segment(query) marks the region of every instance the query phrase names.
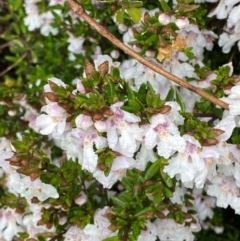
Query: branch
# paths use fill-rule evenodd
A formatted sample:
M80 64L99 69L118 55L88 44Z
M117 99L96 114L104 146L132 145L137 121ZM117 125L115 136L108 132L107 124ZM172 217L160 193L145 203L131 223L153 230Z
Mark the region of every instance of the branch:
M0 73L0 77L4 75L19 64L27 55L27 53L24 53L16 62L9 66L4 70L1 72Z
M98 31L102 36L106 38L110 41L116 46L121 49L126 53L144 65L156 72L162 75L171 80L177 84L203 97L213 103L225 109L229 109L229 108L228 104L224 102L209 94L203 90L194 86L172 74L158 66L157 64L153 63L141 56L123 43L119 40L113 35L104 27L98 23L86 13L83 7L78 3L74 0L67 0L70 6L74 13L81 17L83 19L90 25Z

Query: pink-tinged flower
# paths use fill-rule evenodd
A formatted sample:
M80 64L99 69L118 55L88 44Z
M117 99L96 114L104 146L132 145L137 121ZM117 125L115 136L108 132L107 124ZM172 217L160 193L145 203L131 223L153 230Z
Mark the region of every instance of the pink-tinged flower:
M98 170L98 169L94 171L93 175L95 179L96 179L102 184L104 188L108 188L108 189L112 187L114 183L115 183L119 180L120 180L125 176L126 172L127 169L131 169L134 168L135 162L136 161L132 158L123 156L117 156L113 161L110 173L106 176L103 171Z
M60 196L59 195L56 189L52 185L43 183L40 179L40 177L33 181L32 182L29 176L25 176L27 177L22 178L17 188L16 187L16 192L17 192L23 197L30 201L33 197L37 197L39 201L44 201L49 198L57 198Z
M175 203L183 205L184 203L184 196L187 192L187 189L184 187L180 186L180 184L178 183L176 183L175 190L173 194L173 197L171 198L170 199L172 203Z
M198 231L201 229L199 224L193 229L190 227L178 224L172 219L167 218L165 219L157 219L154 221L154 225L156 230L156 233L160 240L182 241L185 240L192 241L194 240L194 236L192 232L197 231Z
M85 114L81 114L76 117L75 121L77 128L81 129L86 130L92 126L93 124L93 122L91 116L83 115Z
M56 229L54 225L49 229L46 225L38 225L38 220L39 222L42 218L42 209L47 209L51 206L49 204L45 204L43 205L39 204L35 204L31 203L29 206L29 213L24 215L23 220L23 225L25 226L25 230L26 230L29 236L29 238L37 238L38 235L44 233L48 232L49 233L53 233L57 230Z
M85 50L84 50L83 46L85 39L86 38L80 37L82 36L78 37L73 36L75 35L69 34L69 37L67 42L69 43L68 50L69 51L75 54L85 54Z
M57 28L55 28L51 25L54 21L54 16L52 12L50 11L46 12L45 12L41 14L42 21L42 25L40 29L41 34L45 36L49 36L50 32L53 35L59 34L57 33L59 32ZM57 15L61 16L61 11L59 10L54 10L54 11Z
M97 150L100 149L107 147L107 141L105 137L99 136L95 129L93 128L89 128L85 131L81 129L75 128L69 133L67 135L63 140L62 143L62 148L67 151L66 152L68 156L68 158L74 158L72 159L78 158L80 163L81 164L83 169L87 170L92 173L95 171L97 164L98 156L95 152L94 147L94 145Z
M214 213L212 209L216 207L216 198L211 197L202 195L203 190L201 189L196 189L196 187L193 191L194 203L194 207L197 211L198 213L198 217L201 223L207 218L212 219Z
M85 93L86 92L81 80L79 78L77 81L77 88L78 92L83 93Z
M37 4L36 6L34 2L32 3L26 3L25 8L26 13L27 15L24 19L24 23L28 28L29 31L32 31L41 27L42 23L42 19L40 15L39 14Z
M163 158L168 158L172 155L177 151L181 152L185 151L186 143L183 137L181 137L178 129L174 121L174 119L179 119L180 121L180 115L177 111L173 111L173 113L171 113L163 115L164 114L159 114L152 116L150 120L150 125L148 129L147 127L145 133L146 131L144 142L146 148L149 149L153 149L157 145L157 149L158 155L165 157Z
M62 135L65 130L66 124L66 120L68 115L66 111L61 107L60 107L56 101L42 107L41 111L47 113L45 114L41 114L36 120L36 124L40 129L40 133L44 135L48 135L54 132L58 135Z
M97 209L94 215L94 223L98 230L101 234L101 240L102 240L109 237L114 233L109 229L108 228L111 224L108 219L107 216L108 213L112 213L111 209L108 207L106 206L102 209Z
M87 224L84 229L81 229L76 226L71 226L68 230L63 236L64 236L64 241L76 241L78 240L101 241L101 235L96 226L91 224Z
M78 198L74 200L76 204L80 206L84 205L87 201L87 197L85 193L83 192L81 192L79 197Z
M107 138L108 144L111 149L120 153L125 156L132 157L137 150L142 139L142 134L143 130L136 123L140 122L140 118L135 115L131 113L126 112L120 109L123 104L122 102L118 102L111 106L111 110L113 111L114 115L110 117L105 121L96 121L94 125L96 129L100 132L107 132Z
M239 189L236 185L234 178L231 176L227 177L222 175L217 175L210 180L211 182L211 184L207 185L207 189L206 187L207 193L208 195L213 196L217 198L217 206L220 207L227 208L227 206L232 204L233 200L238 197L239 197Z
M24 231L21 226L22 224L22 216L13 209L9 208L5 209L1 209L0 212L0 221L1 219L0 226L0 239L6 241L12 241L14 236L18 234L20 232L24 232Z
M183 137L185 141L184 143L186 143L186 147L175 156L173 157L169 160L169 164L164 168L164 172L165 172L172 178L176 175L178 174L179 178L184 184L186 186L192 186L195 177L196 177L197 173L202 171L204 167L203 161L201 160L200 155L199 156L201 146L200 143L191 136L187 135L184 135Z

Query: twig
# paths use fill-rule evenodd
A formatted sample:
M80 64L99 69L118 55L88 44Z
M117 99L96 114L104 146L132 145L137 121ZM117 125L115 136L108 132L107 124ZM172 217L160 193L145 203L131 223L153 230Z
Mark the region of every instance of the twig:
M67 0L70 6L74 13L75 13L83 19L94 28L103 36L109 40L116 46L132 57L137 60L144 65L156 72L162 75L176 83L181 86L203 97L213 103L225 109L229 109L229 108L228 104L224 102L209 94L201 89L196 87L166 71L157 65L144 58L130 48L124 44L113 35L104 27L98 23L86 13L83 7L78 3L74 0Z
M19 64L27 55L27 53L23 54L20 58L21 59L19 59L13 64L9 66L4 70L1 72L0 73L0 77L4 75Z
M0 44L0 49L3 49L11 45L12 43L12 41L10 41L5 43L1 45Z

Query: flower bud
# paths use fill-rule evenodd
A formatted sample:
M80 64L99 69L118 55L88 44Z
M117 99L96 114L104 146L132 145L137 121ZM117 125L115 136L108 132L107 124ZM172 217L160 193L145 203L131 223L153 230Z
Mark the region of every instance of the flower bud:
M161 107L157 112L162 114L166 114L170 112L172 108L171 106L165 105Z
M101 76L105 76L108 72L109 68L109 63L110 62L106 61L104 62L98 66L98 71L100 72Z
M103 115L100 111L96 111L93 115L93 120L98 121L103 119Z
M217 139L213 138L206 138L208 139L204 139L201 143L202 146L210 146L218 144L219 142Z
M189 24L189 22L188 18L184 17L180 17L182 18L178 18L175 23L179 29L181 29L186 28Z
M171 16L169 14L165 13L161 13L158 18L159 22L164 25L165 25L169 24L171 20Z
M88 61L87 60L84 68L85 72L87 78L90 78L93 72L96 72L96 70L94 66L91 62Z
M34 197L31 199L31 203L39 203L39 199L36 197Z
M30 177L31 181L32 181L36 180L39 176L39 172L36 170L37 171L33 171L30 175Z
M49 100L51 102L57 102L58 100L58 96L53 93L54 92L46 92L44 93L45 99L46 97L48 101Z

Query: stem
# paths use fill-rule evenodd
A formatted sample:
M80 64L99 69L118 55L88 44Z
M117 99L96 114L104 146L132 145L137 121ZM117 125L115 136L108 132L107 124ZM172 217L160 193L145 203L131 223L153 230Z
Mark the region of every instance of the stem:
M6 43L5 43L1 45L0 44L0 49L3 49L11 45L13 43L10 41Z
M4 75L19 64L27 55L27 53L23 54L20 58L21 59L19 59L14 63L6 68L6 69L1 72L0 73L0 77Z
M141 56L123 43L119 40L113 35L104 27L98 23L86 13L83 7L74 0L67 0L73 12L75 13L83 19L90 25L98 31L101 35L109 40L116 46L132 57L137 60L144 65L156 72L162 75L171 80L177 84L203 97L213 103L225 109L229 109L229 108L228 104L224 102L209 94L201 89L196 87L166 71L160 67L156 64L148 60Z

